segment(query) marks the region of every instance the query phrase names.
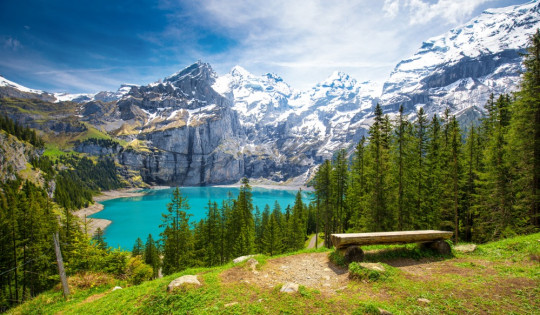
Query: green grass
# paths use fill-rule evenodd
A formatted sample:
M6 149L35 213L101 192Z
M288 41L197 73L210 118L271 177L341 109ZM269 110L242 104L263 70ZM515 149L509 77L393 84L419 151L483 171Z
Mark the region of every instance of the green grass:
M344 287L329 295L316 288L300 286L299 292L292 294L281 293L279 284L271 288L241 281L225 282L221 280L221 273L233 267L233 263L218 267L193 269L112 292L113 286L119 284L124 287L125 283L119 280L85 290L74 290L74 294L65 302L59 289L53 289L8 312L17 314L232 314L376 314L380 308L396 314L487 313L534 314L540 309L540 264L531 257L540 251L540 233L482 245L472 253L444 257L418 253L415 248L407 246L386 246L370 247L366 249L366 257L371 252L370 261L381 259L386 270L376 281L347 281ZM197 288L181 289L170 293L165 289L170 281L184 274L198 274L203 286ZM271 257L260 254L254 258L259 261L258 269L265 270L272 259L304 253L331 252L325 248L316 250L308 250ZM429 303L418 302L420 298L428 299Z
M58 145L54 143L46 143L45 145L45 149L43 155L48 157L54 160L58 159L61 156L68 154L69 153L65 151L61 149L60 149Z

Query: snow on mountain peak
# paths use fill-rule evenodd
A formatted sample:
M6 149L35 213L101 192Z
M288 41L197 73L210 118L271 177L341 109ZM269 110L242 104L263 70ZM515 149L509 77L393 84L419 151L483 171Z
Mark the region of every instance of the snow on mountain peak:
M10 87L18 90L24 92L28 93L43 94L44 92L40 90L31 89L11 81L7 79L0 75L0 87L4 86L6 87Z
M236 65L231 69L230 74L235 77L241 77L248 78L253 76L251 73L244 68L238 65Z
M384 84L381 99L382 105L393 109L402 103L407 108L412 109L419 104L430 104L431 113L435 113L447 107L456 110L475 106L482 106L489 94L508 93L517 87L521 65L521 53L529 44L530 37L540 26L540 2L536 0L525 4L487 10L468 22L443 34L424 41L418 51L411 57L400 62L394 69L389 78Z
M495 53L510 49L524 49L528 44L530 35L540 26L540 17L539 12L540 4L537 0L526 4L487 10L467 23L442 35L431 38L424 42L421 47L414 56L399 63L391 74L391 82L404 79L399 74L420 70L432 71L434 66L447 63L453 63L465 57L474 58L486 53ZM398 75L393 79L392 77Z
M347 74L343 72L339 71L334 71L326 80L318 84L317 83L317 87L322 87L339 88L344 89L342 88L350 89L354 88L356 86L357 82L356 80L352 78Z
M213 79L217 78L217 75L212 68L209 63L206 63L199 60L195 63L167 77L162 81L167 82L175 82L180 81L186 78L197 78L201 77L207 79L213 78Z

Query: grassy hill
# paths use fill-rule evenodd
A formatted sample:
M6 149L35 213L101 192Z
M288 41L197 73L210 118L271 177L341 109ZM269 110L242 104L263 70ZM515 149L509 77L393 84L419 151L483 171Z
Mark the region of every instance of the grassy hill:
M14 309L10 310L8 314L177 314L277 314L378 314L381 308L394 314L491 313L539 314L540 308L540 233L480 245L473 253L455 253L450 257L441 257L419 251L414 245L402 246L382 246L366 247L366 260L380 262L387 269L378 280L349 280L346 269L335 265L328 260L329 251L323 249L304 251L276 257L255 256L259 263L253 271L246 263L232 264L214 268L193 269L135 286L125 287L125 282L102 274L78 275L70 278L72 294L68 300L64 300L59 287L43 294ZM197 274L203 286L182 288L167 293L167 286L173 279L186 274ZM290 281L300 284L298 292L290 294L280 292L281 285ZM121 290L112 290L116 285L123 286Z

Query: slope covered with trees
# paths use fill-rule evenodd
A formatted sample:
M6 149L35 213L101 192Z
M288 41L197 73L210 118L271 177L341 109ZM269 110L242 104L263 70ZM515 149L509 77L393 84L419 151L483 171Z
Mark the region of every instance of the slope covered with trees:
M344 152L338 152L333 160L324 162L314 178L316 203L322 228L327 236L332 233L346 231L375 231L433 229L454 230L454 242L460 240L482 242L535 231L539 229L540 173L540 34L538 30L531 40L532 44L525 57L527 71L524 75L521 90L513 95L492 96L486 105L487 114L478 125L460 126L455 117L449 117L448 112L441 118L436 115L429 120L421 107L412 121L403 114L403 108L392 119L377 105L368 138L360 141L349 165L344 167Z

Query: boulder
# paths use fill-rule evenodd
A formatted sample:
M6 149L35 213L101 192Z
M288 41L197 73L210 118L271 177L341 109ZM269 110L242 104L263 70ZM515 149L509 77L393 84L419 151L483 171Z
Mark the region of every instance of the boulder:
M468 253L476 251L477 245L473 244L461 244L463 245L458 245L454 247L454 251L455 250L462 253Z
M289 293L293 293L298 292L299 286L298 284L290 282L289 282L282 286L280 292Z
M201 286L201 284L198 280L196 275L185 275L183 276L178 278L170 282L170 283L167 288L167 291L171 291L178 287L185 286L183 285L188 285Z
M113 291L120 290L123 288L119 286L115 286L112 290Z
M238 257L233 260L234 261L232 262L236 264L242 262L251 258L255 256L256 255L248 255L244 256Z

